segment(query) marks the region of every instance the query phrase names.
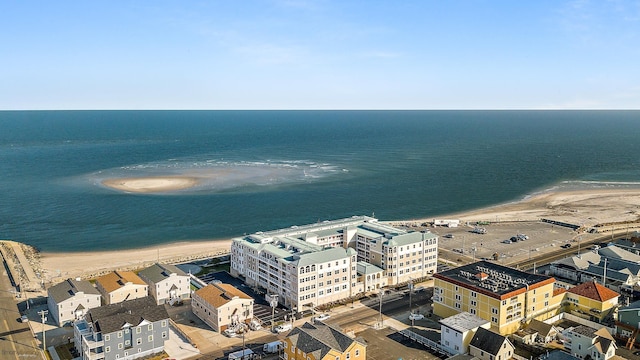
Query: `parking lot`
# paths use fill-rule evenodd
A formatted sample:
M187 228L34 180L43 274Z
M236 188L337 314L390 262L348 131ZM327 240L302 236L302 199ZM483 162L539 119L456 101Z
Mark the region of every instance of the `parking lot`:
M474 225L468 225L462 224L458 227L453 228L445 227L439 227L429 228L430 231L440 236L439 248L447 250L450 255L443 253L441 257L446 260L456 261L455 254L464 255L473 259L493 259L496 253L499 262L508 265L547 252L552 252L564 245L569 244L578 248L580 241L585 242L591 239L595 239L597 235L593 234L579 234L569 228L542 222L503 222L484 225L480 225L487 230L485 234L474 233ZM514 243L511 239L519 234L525 235L529 238L525 240L518 239Z

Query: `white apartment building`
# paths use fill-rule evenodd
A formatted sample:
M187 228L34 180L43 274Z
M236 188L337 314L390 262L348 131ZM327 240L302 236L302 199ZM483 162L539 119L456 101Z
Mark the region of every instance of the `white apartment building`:
M354 296L361 292L375 289L381 286L398 284L433 274L437 266L437 236L430 233L410 232L380 223L375 218L363 216L354 217L257 233L233 239L231 250L231 275L243 277L248 285L262 287L270 294L277 294L279 302L291 308L301 311L308 307L312 307ZM363 279L364 267L356 268L359 261L378 267L378 271L368 266ZM376 281L368 283L365 288L366 273L376 274ZM383 279L377 278L381 272Z

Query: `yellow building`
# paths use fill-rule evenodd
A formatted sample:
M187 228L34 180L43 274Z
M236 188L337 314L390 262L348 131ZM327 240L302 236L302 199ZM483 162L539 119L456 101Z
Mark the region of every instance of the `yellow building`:
M619 294L595 282L589 281L567 290L566 295L567 311L577 316L597 322L601 322L608 317L613 320L613 312L617 309Z
M282 358L286 360L366 360L366 344L350 337L339 330L333 327L317 321L315 324L307 323L292 330L283 341L284 352Z
M435 315L445 318L465 311L491 322L491 329L502 335L511 334L519 330L522 325L534 319L545 320L561 312L562 294L554 295L554 284L556 280L552 277L528 273L486 261L481 261L449 270L434 275L435 282L434 287L433 310Z

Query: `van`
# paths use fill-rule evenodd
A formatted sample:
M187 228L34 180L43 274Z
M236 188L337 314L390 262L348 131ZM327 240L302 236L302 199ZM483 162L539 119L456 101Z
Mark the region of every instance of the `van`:
M279 325L275 328L275 332L280 333L288 331L292 329L292 325L289 323L285 323L280 325Z

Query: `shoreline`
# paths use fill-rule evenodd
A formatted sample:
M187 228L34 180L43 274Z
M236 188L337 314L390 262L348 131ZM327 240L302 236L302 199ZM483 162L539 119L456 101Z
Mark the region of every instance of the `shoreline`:
M588 227L596 225L640 221L640 189L597 189L595 190L576 190L540 193L517 201L500 204L478 209L443 215L406 220L380 220L380 222L395 224L406 224L428 222L435 218L446 219L458 219L461 223L478 221L501 222L526 221L539 221L542 217ZM197 240L175 242L134 249L102 251L68 252L44 252L40 254L42 271L46 281L61 281L70 277L91 277L117 269L138 269L152 264L157 261L174 263L183 262L229 253L232 239L221 239Z

